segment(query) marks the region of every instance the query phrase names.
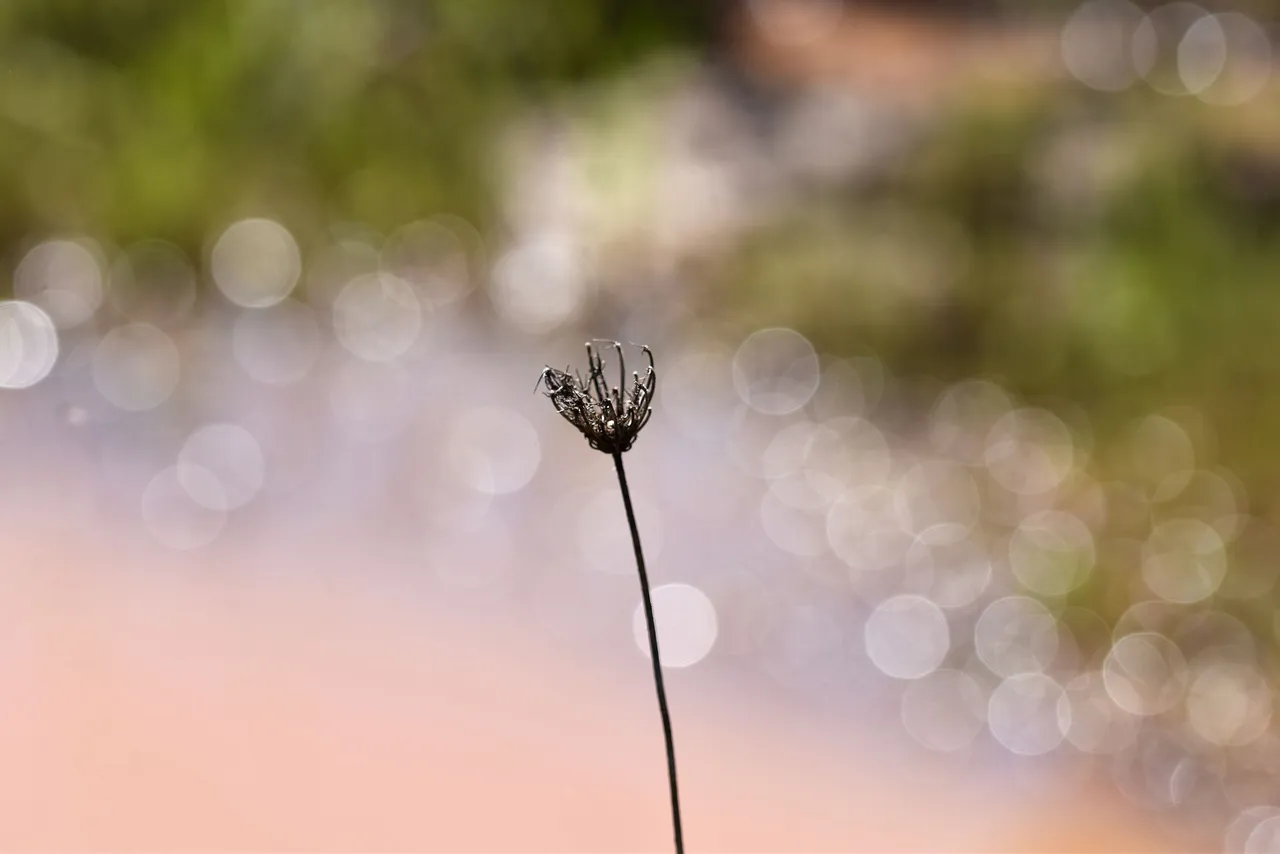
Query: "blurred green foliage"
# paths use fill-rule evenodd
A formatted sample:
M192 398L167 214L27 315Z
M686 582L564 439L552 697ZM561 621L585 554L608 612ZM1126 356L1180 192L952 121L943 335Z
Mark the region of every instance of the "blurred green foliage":
M874 350L901 374L952 380L974 376L994 377L1035 403L1071 402L1089 413L1101 461L1122 424L1161 407L1181 404L1205 415L1217 435L1216 447L1201 448L1204 463L1229 465L1244 479L1256 513L1274 516L1280 507L1280 287L1280 126L1273 91L1244 107L1224 108L1142 92L1106 95L1057 84L1011 92L976 92L953 106L926 138L869 188L860 184L803 206L752 235L721 278L713 299L736 304L741 327L791 324L812 337L819 349L838 354Z
M281 217L304 239L334 221L355 220L383 229L429 213L456 212L484 228L492 211L491 131L515 105L529 106L560 83L610 71L655 47L709 39L714 20L712 3L553 0L527 3L492 0L6 0L0 4L0 246L34 233L76 229L118 241L161 236L196 251L210 232L244 209Z
M791 324L834 353L874 348L898 372L949 379L992 375L1032 400L1071 400L1086 408L1103 443L1116 425L1159 406L1184 402L1207 414L1219 434L1220 461L1235 467L1262 505L1280 493L1280 460L1271 437L1280 429L1280 288L1280 163L1275 95L1227 110L1143 92L1107 96L1055 83L1006 91L975 90L953 105L870 186L824 188L744 240L722 268L708 271L707 314L738 316L743 327ZM123 243L142 238L168 238L198 257L209 234L240 215L268 215L284 220L307 247L323 240L335 222L356 221L386 230L422 216L452 211L486 231L495 221L494 133L513 113L552 98L559 88L626 68L657 49L713 43L724 6L713 2L594 0L435 0L6 0L0 4L0 244L13 250L33 235L75 230Z

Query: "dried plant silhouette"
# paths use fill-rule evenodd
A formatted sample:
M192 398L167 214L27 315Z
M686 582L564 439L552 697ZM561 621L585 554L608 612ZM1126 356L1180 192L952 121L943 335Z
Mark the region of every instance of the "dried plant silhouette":
M587 375L546 367L539 380L559 414L576 427L587 439L591 447L612 456L619 482L637 564L652 667L664 734L676 853L684 854L673 737L661 666L651 594L638 530L621 455L630 448L652 414L651 404L656 387L656 376L652 354L648 347L640 348L648 361L644 374L633 372L629 388L622 345L612 341L619 363L619 384L610 388L604 375L603 357L587 343L588 365Z

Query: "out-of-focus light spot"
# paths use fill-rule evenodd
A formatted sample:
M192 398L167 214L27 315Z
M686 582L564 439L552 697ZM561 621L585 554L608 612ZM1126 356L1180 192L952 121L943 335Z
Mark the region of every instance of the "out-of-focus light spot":
M757 411L767 415L783 415L795 411L805 405L817 389L820 377L818 356L809 341L793 329L771 328L758 331L747 337L739 347L733 359L733 377L734 385L742 401Z
M1187 95L1188 90L1179 72L1178 49L1190 29L1209 14L1202 8L1190 2L1172 2L1159 7L1146 14L1135 30L1132 43L1132 53L1135 70L1158 92L1168 95Z
M624 509L616 490L608 490L595 495L585 496L579 501L572 502L577 506L576 523L576 540L582 559L591 569L611 574L629 575L635 572L633 545ZM658 507L639 499L634 509L646 556L653 562L662 552L664 535L661 515Z
M1216 15L1205 15L1189 26L1178 45L1176 62L1179 76L1186 91L1192 94L1200 94L1212 85L1225 67L1228 51L1226 34Z
M966 470L957 465L942 461L926 461L913 466L896 484L894 502L898 521L904 530L916 536L929 529L940 531L943 524L951 526L945 530L957 530L965 534L974 527L980 513L980 500L976 485Z
M1249 806L1240 811L1229 824L1224 834L1224 844L1222 850L1225 854L1242 854L1248 850L1246 847L1254 830L1263 822L1272 818L1280 818L1280 807L1268 805Z
M1145 491L1148 496L1154 496L1158 490L1162 492L1162 500L1167 500L1185 484L1195 467L1195 450L1192 440L1185 429L1175 421L1162 415L1149 415L1128 425L1122 433L1116 456L1116 468L1129 484Z
M1225 12L1212 16L1223 35L1224 64L1210 85L1197 92L1198 97L1208 103L1227 106L1243 104L1258 96L1270 81L1273 67L1273 52L1270 38L1262 27L1246 15L1236 12Z
M897 679L917 679L932 673L941 665L950 649L950 634L945 616L937 605L921 596L907 594L889 598L880 604L869 617L864 630L866 652L873 664L884 673Z
M141 499L141 510L145 529L157 540L170 548L181 550L195 549L210 544L223 529L227 516L225 509L226 499L218 479L210 473L192 465L183 475L176 466L161 470L146 486Z
M1228 571L1219 589L1220 596L1243 601L1260 599L1270 594L1276 583L1276 561L1280 551L1280 529L1268 522L1261 519L1250 517L1245 520L1237 537L1230 545Z
M1248 498L1245 488L1233 474L1224 469L1215 471L1203 470L1191 472L1172 489L1158 488L1153 513L1156 517L1165 519L1178 518L1199 520L1211 526L1224 541L1231 541L1245 524Z
M177 246L161 240L147 240L131 245L110 267L109 301L128 320L163 327L183 319L194 306L197 290L196 273L186 256Z
M31 387L48 376L56 363L59 352L59 341L54 322L46 312L32 303L20 300L0 301L0 388L19 389Z
M819 421L841 417L866 415L874 405L872 394L874 390L873 383L864 383L862 375L850 360L832 360L823 368L818 389L810 400L809 409L812 416Z
M652 590L651 595L660 659L663 667L681 668L690 666L704 659L714 646L718 633L716 609L705 593L690 584L674 583L661 585ZM633 636L638 647L647 657L650 651L643 605L638 605L633 616Z
M1103 676L1100 671L1087 671L1076 676L1066 684L1058 708L1058 724L1066 739L1076 748L1084 753L1112 755L1126 749L1136 737L1136 719L1115 704L1106 689Z
M843 8L840 0L748 0L747 7L762 35L768 40L781 46L792 47L806 46L829 37L834 29L839 26L843 13Z
M827 514L827 537L831 550L852 569L859 571L879 571L900 565L914 539L898 525L894 511L893 492L884 486L873 485L852 489L833 505Z
M372 362L360 360L348 360L336 371L329 388L329 405L341 429L350 436L361 441L380 442L391 438L401 431L412 417L411 381L406 370L396 362Z
M727 434L720 444L738 470L757 478L767 477L764 467L765 452L776 434L778 423L774 416L763 414L745 404L737 403L729 420Z
M770 492L784 504L795 509L820 514L823 518L842 490L821 476L810 477L811 469L803 472L794 472L773 481L770 485Z
M34 246L20 261L14 273L13 288L15 296L32 302L46 311L60 329L72 328L90 319L98 309L103 299L103 273L98 257L83 243L70 240L52 240Z
M352 281L342 290L333 306L333 322L336 335L343 347L359 358L374 362L388 362L405 354L418 339L423 325L422 308L413 290L406 282L388 274L374 274L360 277Z
M235 222L221 234L211 250L210 265L214 283L227 299L238 305L249 308L261 308L274 305L287 297L297 283L301 272L301 256L293 235L282 225L270 219L254 218Z
M1012 405L1008 395L997 385L983 380L968 380L953 385L940 395L930 414L929 437L932 444L939 452L967 465L982 465L989 433L998 421L1010 412Z
M1277 854L1280 850L1280 816L1271 816L1259 822L1253 829L1246 840L1244 848L1245 854Z
M1031 598L1022 596L1009 596L989 603L974 625L974 648L980 660L995 674L1004 677L1046 670L1057 655L1059 643L1058 627L1054 617L1043 604Z
M218 423L204 426L193 432L188 438L179 454L177 467L178 477L184 486L190 487L212 474L220 486L217 497L225 503L208 509L229 510L243 506L253 499L262 487L265 477L265 459L260 445L251 433L239 425L228 423ZM204 504L195 491L189 491L193 498Z
M1134 715L1149 716L1161 713L1171 708L1182 698L1187 682L1187 669L1185 660L1175 644L1165 636L1152 632L1140 632L1123 636L1114 644L1103 665L1104 682L1108 693L1119 707Z
M1248 744L1261 736L1270 724L1272 713L1271 691L1265 677L1252 666L1236 662L1214 661L1199 668L1188 688L1186 700L1188 722L1193 730L1208 743L1221 746Z
M827 551L826 520L825 514L798 508L782 499L779 494L780 481L774 483L761 499L760 516L764 531L771 541L783 551L799 557L817 557Z
M893 465L892 452L882 432L868 420L854 416L832 418L822 423L812 435L804 462L806 477L822 494L834 500L846 489L886 483Z
M984 460L993 478L1004 488L1021 495L1039 495L1056 488L1068 477L1076 460L1076 451L1070 431L1062 420L1047 410L1026 408L1013 411L997 421L987 438Z
M1171 634L1186 613L1183 607L1161 599L1152 599L1135 603L1127 608L1116 621L1112 633L1113 642L1126 635L1141 632L1152 632L1167 636Z
M533 238L512 248L497 261L492 272L490 292L491 299L499 315L511 325L522 331L535 334L550 332L575 319L584 308L589 294L585 265L580 249L569 239L551 234Z
M1061 38L1062 57L1067 70L1080 82L1096 90L1112 92L1120 91L1130 86L1136 75L1132 64L1131 49L1133 34L1142 18L1142 12L1133 4L1124 0L1090 0L1081 4L1063 27Z
M114 328L104 336L93 353L91 370L95 386L103 397L118 408L130 411L143 411L157 407L170 397L179 382L180 358L176 345L164 332L149 324L135 323Z
M454 421L448 437L449 453L487 461L479 476L467 480L478 491L490 490L497 495L511 494L525 488L536 472L541 460L541 447L536 430L524 415L510 409L493 405L464 411Z
M447 224L456 217L445 220L439 219L423 220L411 223L393 233L381 252L382 269L411 284L432 304L441 305L452 302L466 295L472 288L471 258L462 236Z
M929 749L942 752L960 751L970 746L985 725L987 702L980 687L972 677L962 671L942 669L933 672L908 685L901 698L901 718L906 731L923 746Z
M908 549L905 561L907 573L912 589L926 592L927 598L944 608L963 608L977 601L989 585L993 572L990 555L982 542L961 526L939 526L953 528L949 531L927 530Z
M1009 544L1009 558L1011 570L1021 583L1034 592L1048 596L1064 595L1084 583L1092 571L1095 560L1094 540L1088 528L1076 516L1058 511L1045 511L1028 516L1011 536Z
M1162 523L1153 530L1143 547L1142 576L1147 586L1154 594L1167 601L1180 604L1187 604L1203 600L1215 592L1226 574L1226 557L1222 538L1213 528L1201 521L1192 519L1177 519Z
M1252 632L1241 620L1220 610L1205 610L1187 614L1178 624L1171 638L1181 649L1194 651L1193 663L1199 663L1206 658L1251 663L1258 661L1258 648Z
M1179 735L1154 726L1141 726L1132 746L1114 757L1110 763L1111 776L1121 793L1134 803L1148 809L1168 809L1176 805L1178 778L1181 766L1189 758Z
M988 724L995 739L1013 753L1025 756L1040 756L1053 750L1061 743L1063 736L1059 715L1065 694L1061 686L1053 679L1041 673L1024 673L1004 679L992 693L988 705Z
M320 348L320 332L312 310L303 304L288 298L270 307L242 313L236 318L232 330L232 349L236 361L247 374L259 382L277 385L295 382L306 376L315 364Z
M818 427L810 421L799 421L787 425L780 429L765 449L761 459L762 472L765 477L775 480L799 471L804 464L812 440Z

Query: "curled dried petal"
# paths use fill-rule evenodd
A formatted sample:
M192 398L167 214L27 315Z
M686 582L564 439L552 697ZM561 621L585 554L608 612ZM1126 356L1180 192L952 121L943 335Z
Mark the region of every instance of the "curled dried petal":
M619 384L611 388L605 378L603 358L591 343L587 343L588 366L587 375L545 367L538 381L559 414L576 427L587 439L592 448L610 454L618 454L630 449L640 431L647 423L652 413L651 403L657 386L652 354L648 347L641 348L649 363L644 373L634 372L628 389L623 349L619 342L611 342L619 361Z

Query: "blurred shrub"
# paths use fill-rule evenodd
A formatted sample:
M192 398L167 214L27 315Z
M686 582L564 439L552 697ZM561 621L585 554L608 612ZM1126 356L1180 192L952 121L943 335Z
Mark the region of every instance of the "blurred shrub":
M977 375L994 377L1032 400L1070 400L1086 408L1102 442L1120 425L1159 406L1187 403L1206 415L1218 432L1219 461L1241 473L1258 505L1269 505L1280 487L1280 460L1272 439L1280 424L1280 336L1275 335L1280 299L1275 281L1280 259L1280 161L1275 154L1271 103L1228 111L1146 94L1100 97L1057 86L1016 93L973 93L883 177L806 202L743 241L744 250L725 271L712 298L735 305L742 328L792 324L829 352L842 355L873 348L898 371L950 380Z
M197 250L206 234L242 209L279 215L303 236L336 220L359 220L381 228L440 211L455 212L483 225L492 199L486 165L491 130L514 103L526 104L560 82L606 72L653 47L710 37L714 4L665 1L639 4L585 0L514 4L503 0L308 0L8 0L0 6L0 54L5 57L0 83L0 244L9 245L30 233L76 229L119 240L161 236Z

